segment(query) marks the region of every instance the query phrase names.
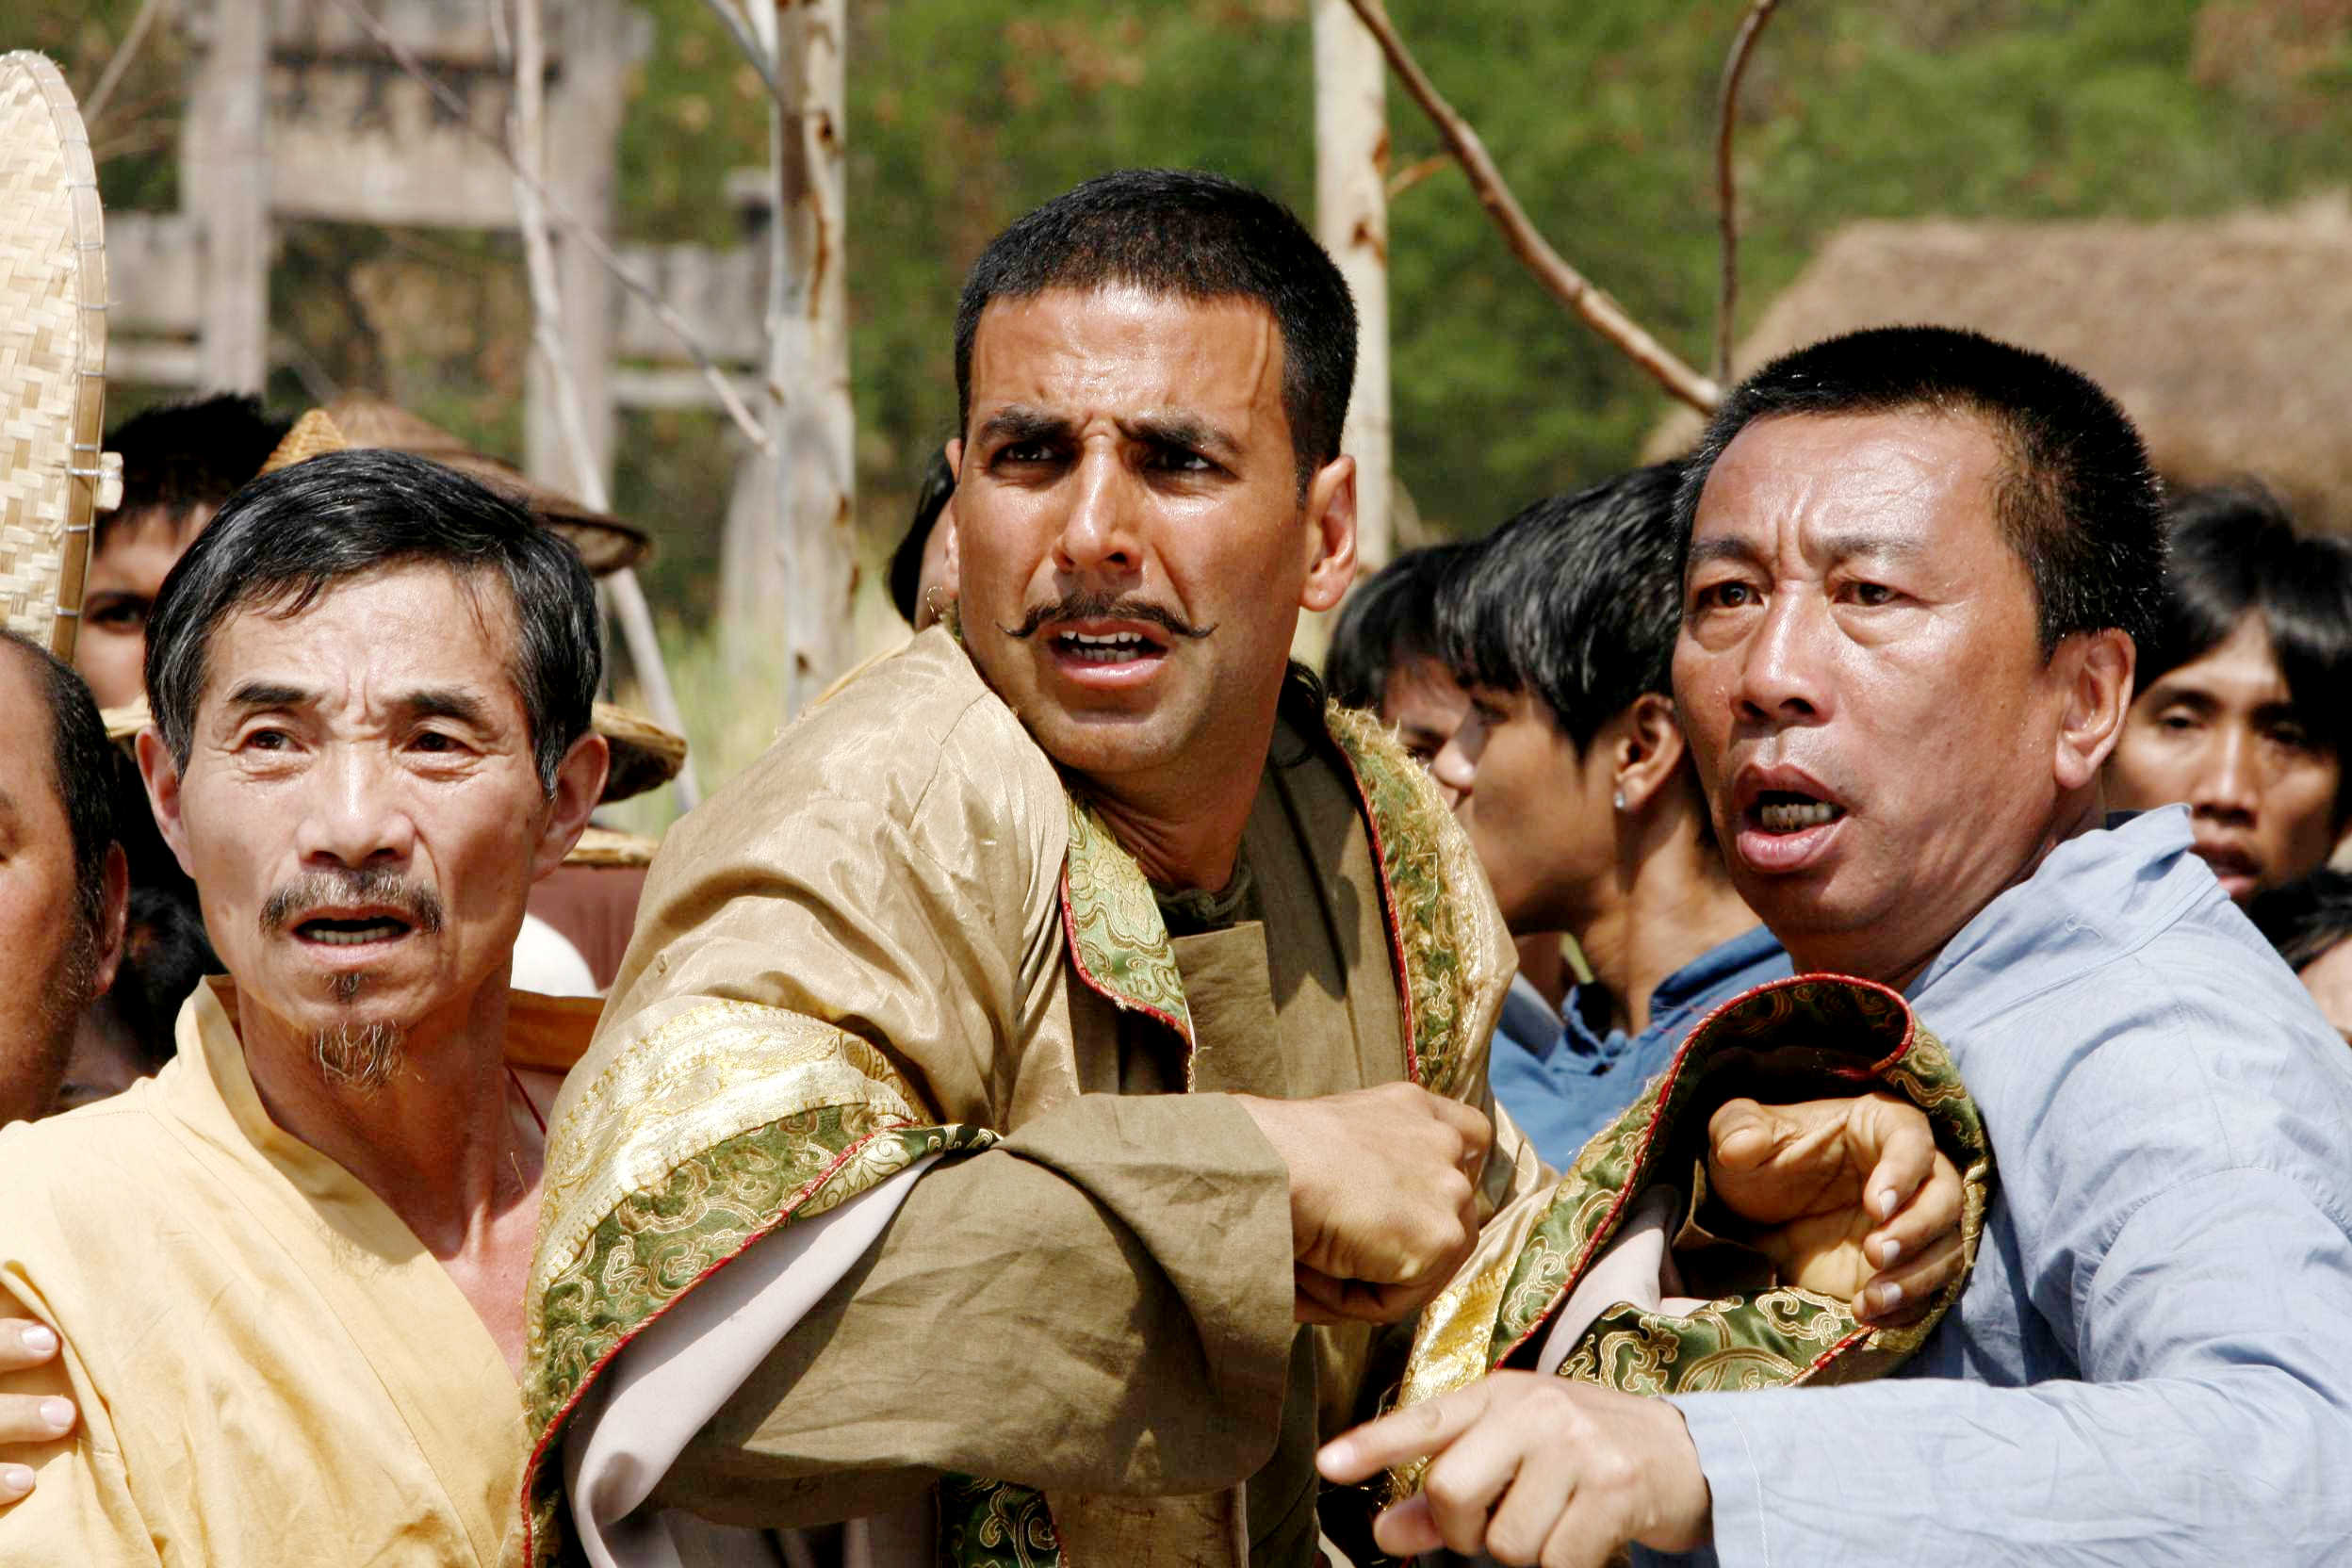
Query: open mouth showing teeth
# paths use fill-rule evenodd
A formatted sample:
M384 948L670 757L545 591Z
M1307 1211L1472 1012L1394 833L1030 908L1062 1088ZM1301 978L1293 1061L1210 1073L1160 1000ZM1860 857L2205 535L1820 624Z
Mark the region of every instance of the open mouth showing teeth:
M1136 632L1119 632L1097 635L1064 631L1054 638L1056 648L1065 654L1087 662L1113 663L1131 662L1161 651L1159 645Z
M412 929L407 922L389 915L361 919L318 918L304 922L296 927L296 934L303 939L328 945L356 945L393 939L404 935Z
M1757 800L1756 814L1758 825L1767 832L1788 833L1827 825L1844 814L1843 808L1807 796L1783 792L1767 792Z

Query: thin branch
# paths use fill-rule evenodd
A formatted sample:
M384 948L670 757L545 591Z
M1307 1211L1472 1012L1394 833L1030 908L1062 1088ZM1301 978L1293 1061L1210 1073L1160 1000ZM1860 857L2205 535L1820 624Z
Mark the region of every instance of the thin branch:
M1660 384L1669 393L1703 413L1711 413L1720 400L1720 388L1641 328L1608 294L1592 286L1542 237L1503 179L1475 131L1442 97L1403 43L1380 0L1347 0L1380 43L1390 65L1462 165L1481 203L1513 252L1547 289Z
M1451 153L1441 153L1419 159L1397 172L1387 183L1385 190L1386 199L1392 203L1404 194L1446 168L1456 166L1458 161Z
M1721 240L1721 265L1714 362L1715 376L1720 384L1730 384L1738 288L1738 245L1737 180L1733 154L1740 84L1758 38L1778 7L1778 0L1754 0L1733 42L1723 74L1719 92L1716 176Z
M562 335L560 292L542 186L536 175L542 140L545 57L540 0L517 0L514 37L515 90L509 124L509 153L533 309L533 337L553 382L559 429L571 460L576 489L590 510L606 514L611 506L603 473L588 438L577 384ZM651 615L632 569L624 567L608 578L612 602L656 721L678 734L685 734L683 717L668 678ZM674 785L681 812L693 810L700 795L691 760L683 762Z
M775 58L755 35L751 26L731 0L705 0L706 6L730 33L740 51L760 77L778 111L790 118L797 119L798 110L794 103L787 94L779 78Z
M86 124L98 122L124 75L138 55L153 24L171 0L144 0L122 41L113 53L81 111Z
M640 300L692 359L732 420L758 450L769 450L768 437L727 377L677 312L651 288L625 270L609 245L591 228L570 217L551 200L544 186L521 168L505 141L474 126L466 104L455 92L426 70L416 57L385 29L357 0L336 1L403 72L424 87L467 134L492 150L504 162L516 181L526 183L550 223L586 250L625 289Z

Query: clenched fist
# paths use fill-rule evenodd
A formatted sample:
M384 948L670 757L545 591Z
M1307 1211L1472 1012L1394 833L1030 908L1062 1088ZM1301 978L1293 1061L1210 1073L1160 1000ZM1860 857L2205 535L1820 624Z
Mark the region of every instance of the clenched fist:
M1759 1228L1745 1239L1773 1259L1782 1279L1802 1288L1852 1300L1858 1316L1886 1323L1921 1311L1963 1266L1963 1184L1955 1166L1936 1146L1925 1117L1915 1107L1883 1092L1853 1098L1768 1107L1749 1099L1728 1102L1710 1119L1708 1184L1723 1205Z
M1316 1100L1288 1101L1235 1096L1288 1167L1298 1285L1297 1315L1304 1322L1396 1322L1438 1292L1467 1255L1477 1237L1476 1189L1492 1137L1492 1127L1478 1111L1401 1082Z

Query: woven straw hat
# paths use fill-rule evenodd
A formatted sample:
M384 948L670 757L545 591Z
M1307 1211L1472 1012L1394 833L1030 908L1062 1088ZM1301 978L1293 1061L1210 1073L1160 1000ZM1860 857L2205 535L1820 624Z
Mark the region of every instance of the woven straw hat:
M95 511L111 509L121 495L120 465L101 462L106 291L102 217L87 134L69 90L53 63L36 53L0 55L0 623L71 659Z
M590 510L560 493L538 484L509 465L472 450L451 433L386 401L352 395L303 415L261 470L266 474L322 453L354 448L388 449L424 457L459 471L530 510L544 524L574 546L593 573L603 575L638 564L651 552L645 534L614 517Z

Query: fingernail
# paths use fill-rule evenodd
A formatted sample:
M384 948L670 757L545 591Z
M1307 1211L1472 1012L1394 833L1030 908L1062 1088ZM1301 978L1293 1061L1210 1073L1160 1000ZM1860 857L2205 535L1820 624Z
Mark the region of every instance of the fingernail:
M57 1340L54 1331L45 1326L34 1325L24 1329L21 1333L21 1339L26 1352L37 1357L46 1357L55 1353L57 1347Z
M20 1464L0 1464L0 1495L11 1498L21 1497L31 1490L34 1484L35 1473L30 1467Z
M1877 1259L1878 1265L1882 1269L1891 1266L1901 1254L1901 1244L1896 1238L1886 1238L1879 1244Z
M75 1408L70 1400L54 1396L41 1401L38 1408L41 1417L53 1429L61 1432L71 1427L75 1417Z
M1901 1285L1887 1281L1870 1287L1870 1293L1875 1304L1874 1311L1883 1315L1899 1305L1904 1297Z
M1875 1205L1878 1215L1883 1218L1891 1217L1896 1211L1900 1201L1898 1193L1892 1188L1880 1189L1875 1198Z

